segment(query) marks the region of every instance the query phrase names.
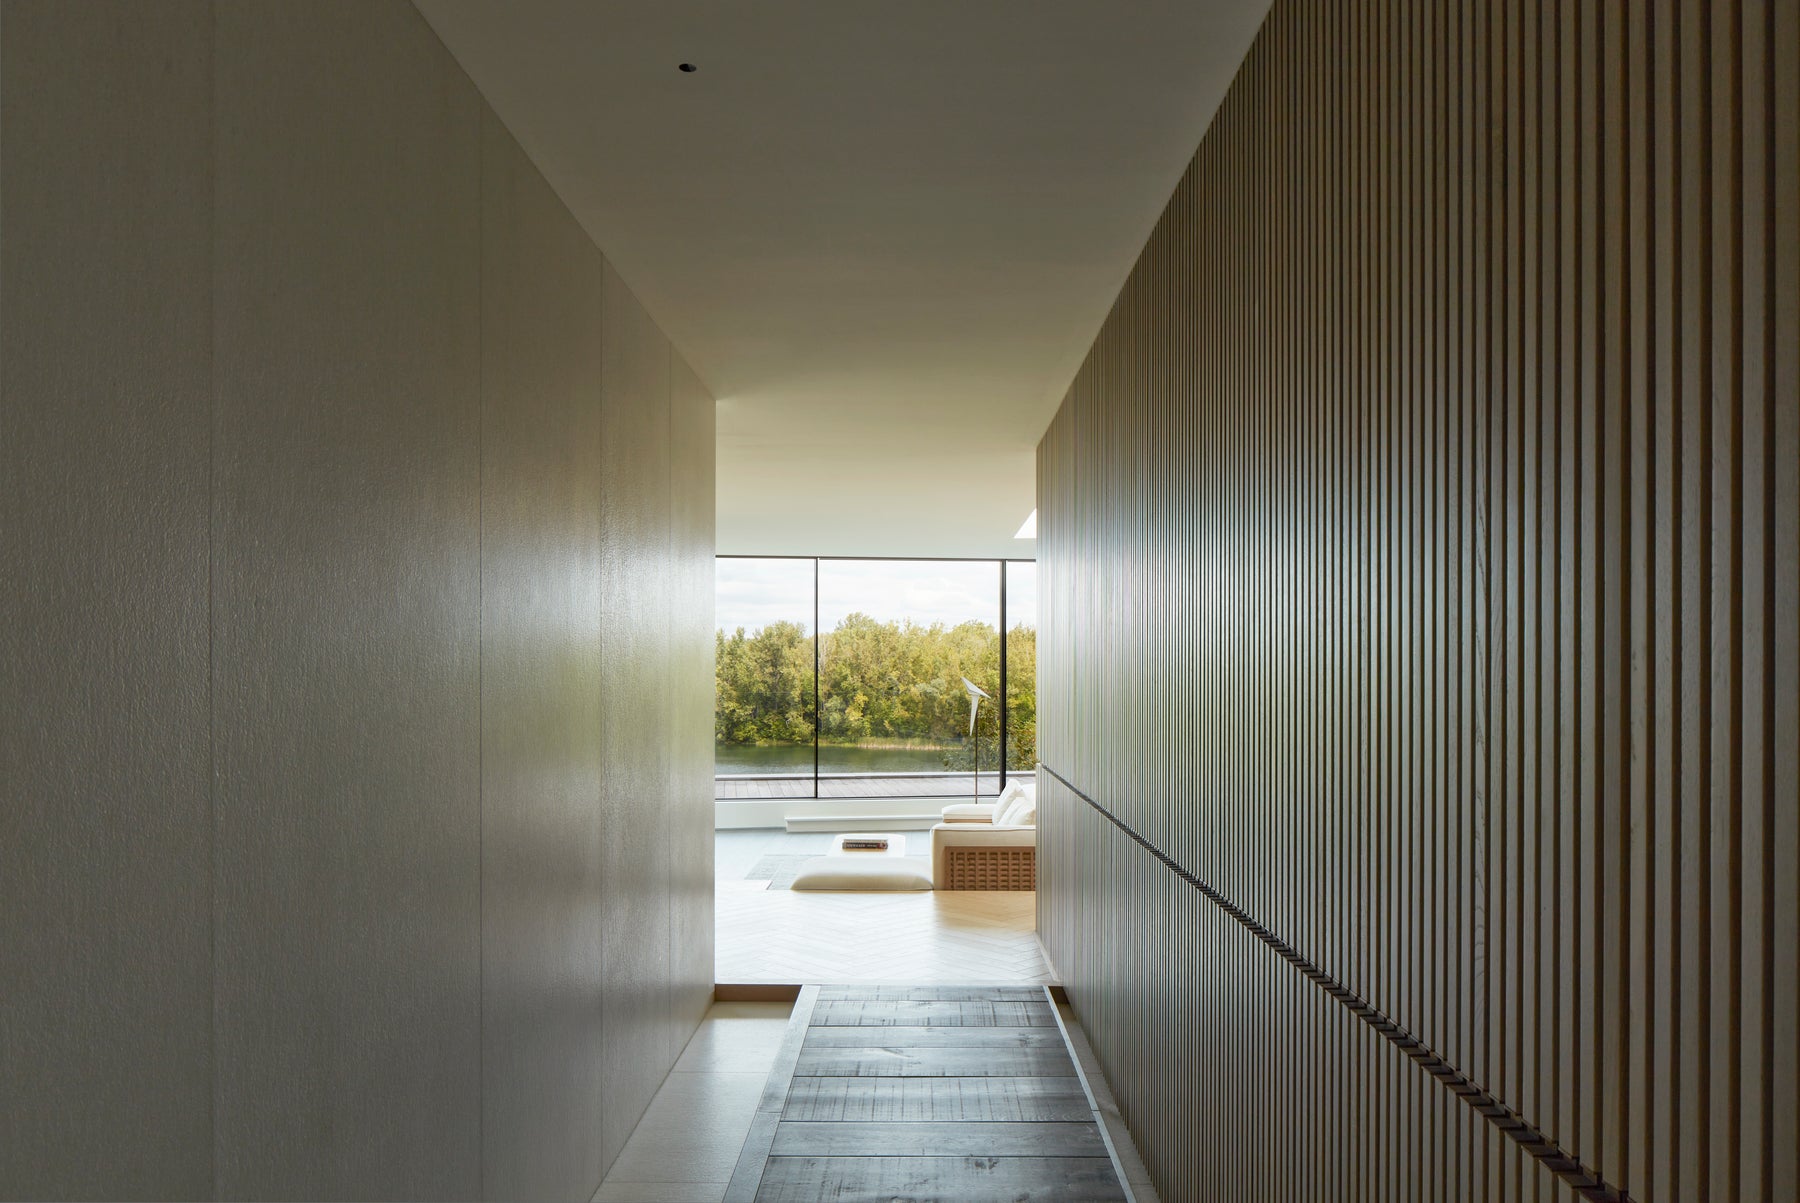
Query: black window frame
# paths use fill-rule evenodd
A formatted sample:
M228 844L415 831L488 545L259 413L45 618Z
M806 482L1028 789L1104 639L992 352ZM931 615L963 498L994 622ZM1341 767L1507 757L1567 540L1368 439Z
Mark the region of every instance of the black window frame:
M812 789L810 800L841 801L846 799L821 797L819 790L820 766L821 696L820 564L827 561L858 562L994 564L999 582L999 680L998 793L1006 789L1008 771L1008 736L1007 565L1017 563L1037 564L1036 557L960 557L784 554L780 553L715 553L715 560L781 560L813 562L812 616L813 670L812 723L813 744ZM715 772L715 797L718 778ZM904 795L875 795L899 797Z

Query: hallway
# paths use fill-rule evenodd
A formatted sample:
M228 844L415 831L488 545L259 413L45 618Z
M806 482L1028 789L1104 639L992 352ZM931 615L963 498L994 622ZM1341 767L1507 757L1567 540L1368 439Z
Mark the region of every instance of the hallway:
M1800 0L1256 0L847 3L826 0L0 0L0 1200L539 1200L558 1203L1106 1198L1255 1202L1800 1203Z

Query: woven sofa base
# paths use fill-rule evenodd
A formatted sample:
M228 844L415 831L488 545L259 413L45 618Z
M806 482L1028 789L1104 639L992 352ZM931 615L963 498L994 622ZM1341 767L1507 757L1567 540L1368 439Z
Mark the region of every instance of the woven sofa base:
M1035 890L1036 851L1034 847L994 847L952 846L944 849L943 879L934 884L940 890Z

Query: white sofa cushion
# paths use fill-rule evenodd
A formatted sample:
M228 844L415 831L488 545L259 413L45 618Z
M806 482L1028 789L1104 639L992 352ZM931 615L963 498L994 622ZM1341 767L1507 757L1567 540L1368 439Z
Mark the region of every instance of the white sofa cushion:
M1003 818L996 817L995 826L1035 827L1036 807L1035 799L1028 795L1013 803Z
M993 820L994 826L1035 826L1036 805L1035 800L1035 780L1028 778L1011 780L1000 797Z
M996 805L992 803L961 803L942 807L942 818L948 822L991 822L996 812Z

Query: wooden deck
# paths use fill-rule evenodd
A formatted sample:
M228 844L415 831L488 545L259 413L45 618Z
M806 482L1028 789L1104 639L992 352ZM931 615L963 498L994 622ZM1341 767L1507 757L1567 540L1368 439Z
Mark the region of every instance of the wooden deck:
M822 775L819 780L819 798L970 797L972 790L970 773L954 774ZM722 800L755 799L803 799L813 797L813 777L808 774L801 776L715 777L716 798ZM991 797L999 792L998 774L983 770L980 782L981 795Z
M1026 987L808 986L800 997L725 1198L728 1203L759 1203L1017 1200L1095 1203L1128 1198L1045 991Z

